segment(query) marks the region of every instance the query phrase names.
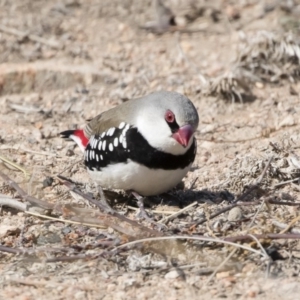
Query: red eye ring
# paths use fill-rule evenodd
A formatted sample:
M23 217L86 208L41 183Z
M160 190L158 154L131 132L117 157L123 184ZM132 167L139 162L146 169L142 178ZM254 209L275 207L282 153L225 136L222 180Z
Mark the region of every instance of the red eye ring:
M169 123L173 123L175 121L175 117L172 111L168 110L167 110L165 114L165 120Z

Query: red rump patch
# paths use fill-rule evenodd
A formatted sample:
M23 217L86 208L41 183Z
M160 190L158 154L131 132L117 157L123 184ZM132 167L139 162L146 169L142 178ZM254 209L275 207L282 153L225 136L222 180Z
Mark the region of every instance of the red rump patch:
M83 130L79 129L78 129L74 131L73 135L77 137L81 140L82 145L85 147L88 145L89 141L89 140L85 135Z

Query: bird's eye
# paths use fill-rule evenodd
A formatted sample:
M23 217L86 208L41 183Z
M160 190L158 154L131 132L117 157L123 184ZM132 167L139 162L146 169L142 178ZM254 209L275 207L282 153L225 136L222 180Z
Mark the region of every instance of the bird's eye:
M175 117L172 111L168 110L167 111L165 114L165 120L169 123L173 123L175 119Z

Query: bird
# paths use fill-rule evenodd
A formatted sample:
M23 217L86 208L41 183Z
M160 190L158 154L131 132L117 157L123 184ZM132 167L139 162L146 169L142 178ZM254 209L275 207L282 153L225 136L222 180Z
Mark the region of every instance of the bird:
M193 103L185 96L177 92L163 91L158 91L139 98L130 100L101 113L89 121L83 129L67 130L60 133L63 138L70 139L76 143L84 154L84 161L87 171L96 184L103 188L130 191L136 196L141 210L144 197L159 195L168 191L177 185L187 173L195 159L197 147L195 135L199 122L198 113Z
M154 5L156 19L152 21L147 22L144 26L141 26L142 29L150 30L151 31L158 34L161 34L169 30L173 25L173 27L177 25L175 16L171 9L165 5L165 3L161 0L154 0L153 3L153 7Z

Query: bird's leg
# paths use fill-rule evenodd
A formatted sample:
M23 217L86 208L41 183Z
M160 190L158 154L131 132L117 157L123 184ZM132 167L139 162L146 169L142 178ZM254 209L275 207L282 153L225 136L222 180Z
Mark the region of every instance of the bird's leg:
M101 186L99 186L96 182L95 184L100 197L100 201L101 203L104 207L105 212L110 213L114 211L108 203L106 199L105 195Z
M132 195L137 199L137 203L140 211L139 210L138 216L145 219L148 222L157 226L159 230L162 230L166 228L167 227L163 224L155 222L151 217L149 217L144 207L144 201L145 197L143 197L137 193L133 191L131 191Z
M154 223L154 222L149 216L146 211L144 207L144 197L143 197L137 193L133 191L132 190L132 195L137 199L137 203L140 211L139 210L138 216L145 219L145 220L151 222L149 223Z

